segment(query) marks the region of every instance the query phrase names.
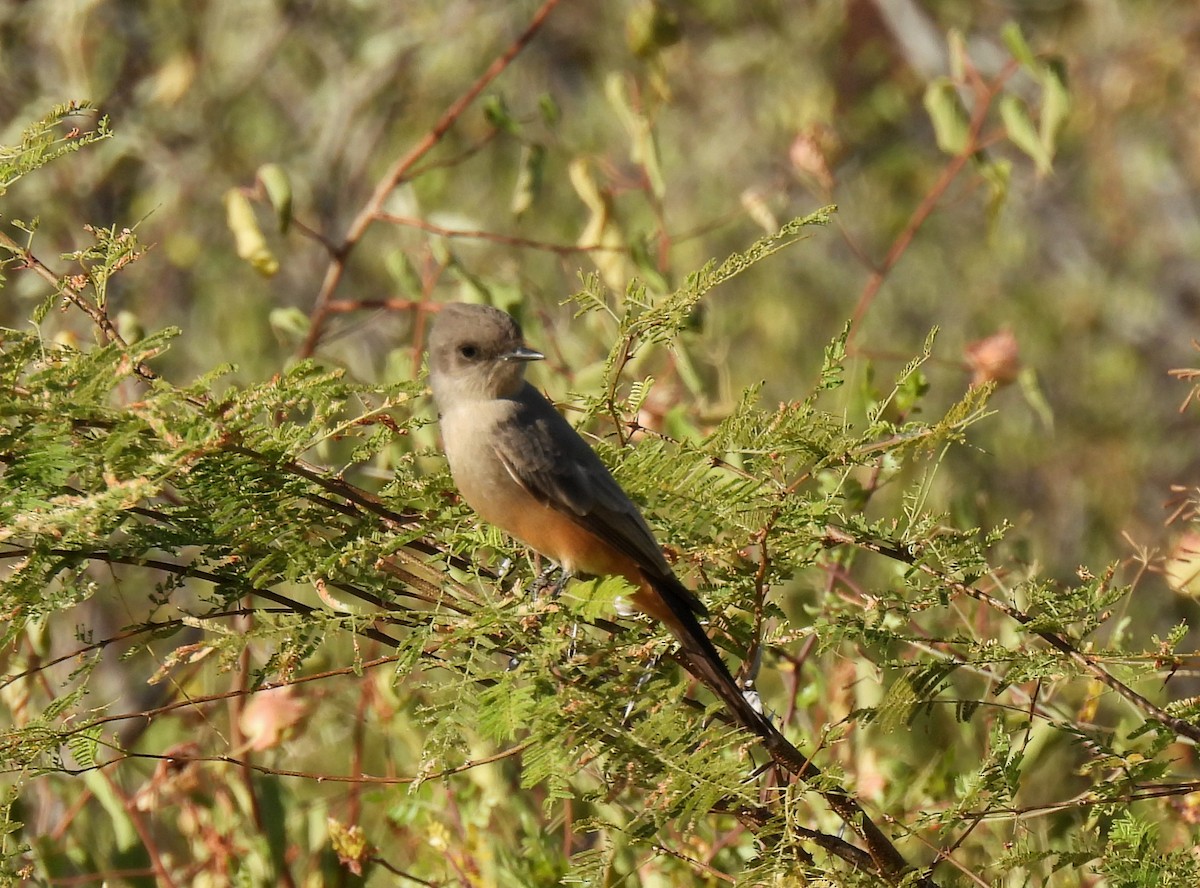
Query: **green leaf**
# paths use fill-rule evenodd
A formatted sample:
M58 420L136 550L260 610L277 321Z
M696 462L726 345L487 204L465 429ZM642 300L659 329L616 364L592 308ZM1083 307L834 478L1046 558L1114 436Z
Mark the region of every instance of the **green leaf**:
M137 829L131 819L125 804L129 799L120 796L113 783L102 774L96 771L91 771L83 775L83 781L107 814L106 827L112 831L116 847L124 853L140 846Z
M561 110L551 94L547 93L543 93L539 98L538 103L538 107L541 118L546 125L552 127L556 125L561 117Z
M1043 142L1030 116L1026 104L1018 97L1011 94L1004 94L999 101L1000 113L1010 140L1033 160L1039 173L1044 175L1050 172L1052 168L1051 156Z
M289 176L281 166L272 163L261 166L257 172L257 178L263 187L270 203L275 211L280 234L286 234L292 221L293 191Z
M1011 180L1012 162L1007 158L982 157L978 165L978 170L988 186L988 192L987 211L989 222L995 223L1008 197Z
M959 97L955 83L948 78L942 77L931 81L926 89L924 97L924 105L933 125L938 146L945 154L958 155L967 149L969 136L969 119Z
M930 386L927 376L919 369L915 369L903 378L897 386L893 403L895 408L901 416L906 416L916 409L924 395L929 391Z
M1029 69L1035 68L1037 64L1034 54L1023 36L1020 26L1016 22L1008 21L1001 30L1001 39L1012 55L1020 64Z
M845 364L847 357L847 350L846 345L850 330L850 323L846 322L840 333L825 347L823 360L814 392L826 391L839 387L844 384Z
M269 323L272 329L282 336L293 341L298 341L307 336L310 326L310 319L308 315L296 307L281 307L270 310Z
M563 600L585 620L593 620L603 617L611 617L616 609L615 603L618 598L629 595L634 588L622 577L607 577L599 580L590 580L573 583L565 590Z
M510 113L505 100L502 95L492 93L483 100L482 107L484 116L488 123L497 129L512 135L518 135L520 131L520 125Z
M959 28L952 28L947 35L950 75L951 80L962 83L966 75L966 62L968 55L965 36Z
M102 731L100 725L93 725L70 734L66 740L66 745L80 769L93 769L96 764L96 756Z
M1054 410L1042 389L1035 369L1031 367L1023 367L1018 376L1018 383L1025 401L1038 417L1045 429L1049 431L1053 431L1055 424Z
M65 155L97 142L111 137L108 118L97 113L88 101L74 101L57 105L44 117L24 128L18 147L0 149L0 195L4 195L9 187L23 177Z
M259 226L250 200L240 188L234 188L226 192L225 199L227 226L234 235L237 255L248 263L257 271L265 276L272 276L279 271L279 263L269 248Z
M1048 152L1052 155L1056 152L1058 136L1069 114L1071 103L1066 81L1066 69L1061 59L1054 59L1046 62L1042 67L1042 75L1040 79L1043 89L1042 103L1039 118L1039 137Z
M519 217L532 206L541 191L546 153L544 146L538 143L522 145L521 155L510 208L513 215Z
M652 193L659 198L663 198L666 188L659 157L659 152L652 122L643 110L631 101L625 74L617 72L609 75L605 81L605 95L624 126L631 142L630 159L641 166L650 184Z
M640 0L631 7L626 19L626 38L631 51L637 56L644 58L652 56L661 50L676 43L681 39L682 31L678 16L673 10L654 0Z

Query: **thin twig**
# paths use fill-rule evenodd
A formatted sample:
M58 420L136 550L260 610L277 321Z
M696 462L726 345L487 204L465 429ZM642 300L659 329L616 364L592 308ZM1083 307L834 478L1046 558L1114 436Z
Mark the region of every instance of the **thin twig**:
M129 348L127 344L102 308L87 299L71 280L58 276L26 247L22 246L5 233L0 230L0 245L19 258L24 267L31 269L51 285L56 291L86 314L101 331L108 342L122 348ZM157 374L143 362L139 361L133 365L134 372L145 381L157 380Z
M340 775L310 772L292 769L275 768L230 755L206 755L182 757L170 754L124 751L113 759L87 767L75 769L59 769L54 772L76 775L92 771L101 771L128 760L145 759L158 761L177 762L181 764L206 763L228 764L249 769L263 775L304 779L320 783L366 784L381 785L406 785L441 779L519 755L531 746L534 741L526 741L489 756L470 760L436 773L409 777L391 777L361 774L355 775Z
M300 357L311 357L320 341L330 302L344 274L349 256L370 226L377 220L388 197L405 178L415 164L441 141L458 119L490 83L501 74L533 38L560 0L546 0L533 16L528 26L513 42L442 115L424 137L403 156L397 160L379 181L369 199L351 223L342 243L333 253L310 315L309 332L298 353Z
M964 148L948 162L933 185L925 195L893 242L880 265L874 269L863 288L853 314L846 345L849 349L865 315L890 272L907 250L918 231L927 220L949 187L967 163L982 147L981 133L991 107L1004 85L1019 68L1019 64L1011 59L994 79L977 87L977 100L971 116Z
M148 829L134 803L108 774L103 774L110 790L121 803L131 824L138 835L154 869L158 884L167 888L174 888L177 884L170 873L154 839L152 832Z
M1031 632L1081 667L1096 680L1115 692L1151 719L1196 742L1200 742L1200 728L1188 721L1170 714L1108 672L1092 657L1084 653L1064 635L1047 630L1032 628ZM826 540L831 544L845 544L881 555L911 566L956 592L979 601L1024 626L1034 623L1034 618L983 590L954 579L930 565L918 561L915 555L902 547L859 539L840 529L831 527L826 529Z
M478 239L508 246L528 248L563 255L596 252L628 252L628 247L622 246L599 244L587 245L557 244L524 237L502 234L479 230L448 229L415 217L399 216L387 213L378 213L377 220L420 229L436 235L452 238Z

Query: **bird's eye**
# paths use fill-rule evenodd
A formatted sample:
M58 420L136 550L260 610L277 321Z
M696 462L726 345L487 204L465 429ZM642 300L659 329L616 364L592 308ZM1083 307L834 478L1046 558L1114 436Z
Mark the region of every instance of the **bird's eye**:
M479 350L474 344L461 345L458 350L460 355L464 358L469 359L473 359L478 356Z

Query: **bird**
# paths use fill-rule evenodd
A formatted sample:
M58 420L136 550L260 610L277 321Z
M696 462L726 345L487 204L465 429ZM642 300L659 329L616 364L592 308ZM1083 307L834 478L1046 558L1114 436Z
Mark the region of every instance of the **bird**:
M453 479L463 499L478 515L560 566L566 576L621 576L636 590L628 598L638 610L663 623L678 641L686 668L719 697L737 723L765 737L776 733L770 720L746 698L699 621L709 613L701 600L677 578L642 513L618 483L593 449L524 375L528 365L545 357L525 343L520 324L506 312L481 304L446 303L436 315L428 340L430 386L439 412L440 434Z

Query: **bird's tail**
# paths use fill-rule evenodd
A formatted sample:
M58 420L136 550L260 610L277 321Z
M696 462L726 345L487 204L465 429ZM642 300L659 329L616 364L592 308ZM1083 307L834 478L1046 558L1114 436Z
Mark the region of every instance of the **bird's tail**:
M761 736L775 733L775 729L766 715L756 709L737 684L716 649L694 617L690 620L694 625L685 633L676 632L690 672L720 698L736 721L747 729Z
M761 737L770 737L778 734L769 718L753 706L735 680L695 615L673 588L661 589L654 583L659 599L667 608L658 607L653 615L665 623L679 641L687 670L719 697L737 723Z

